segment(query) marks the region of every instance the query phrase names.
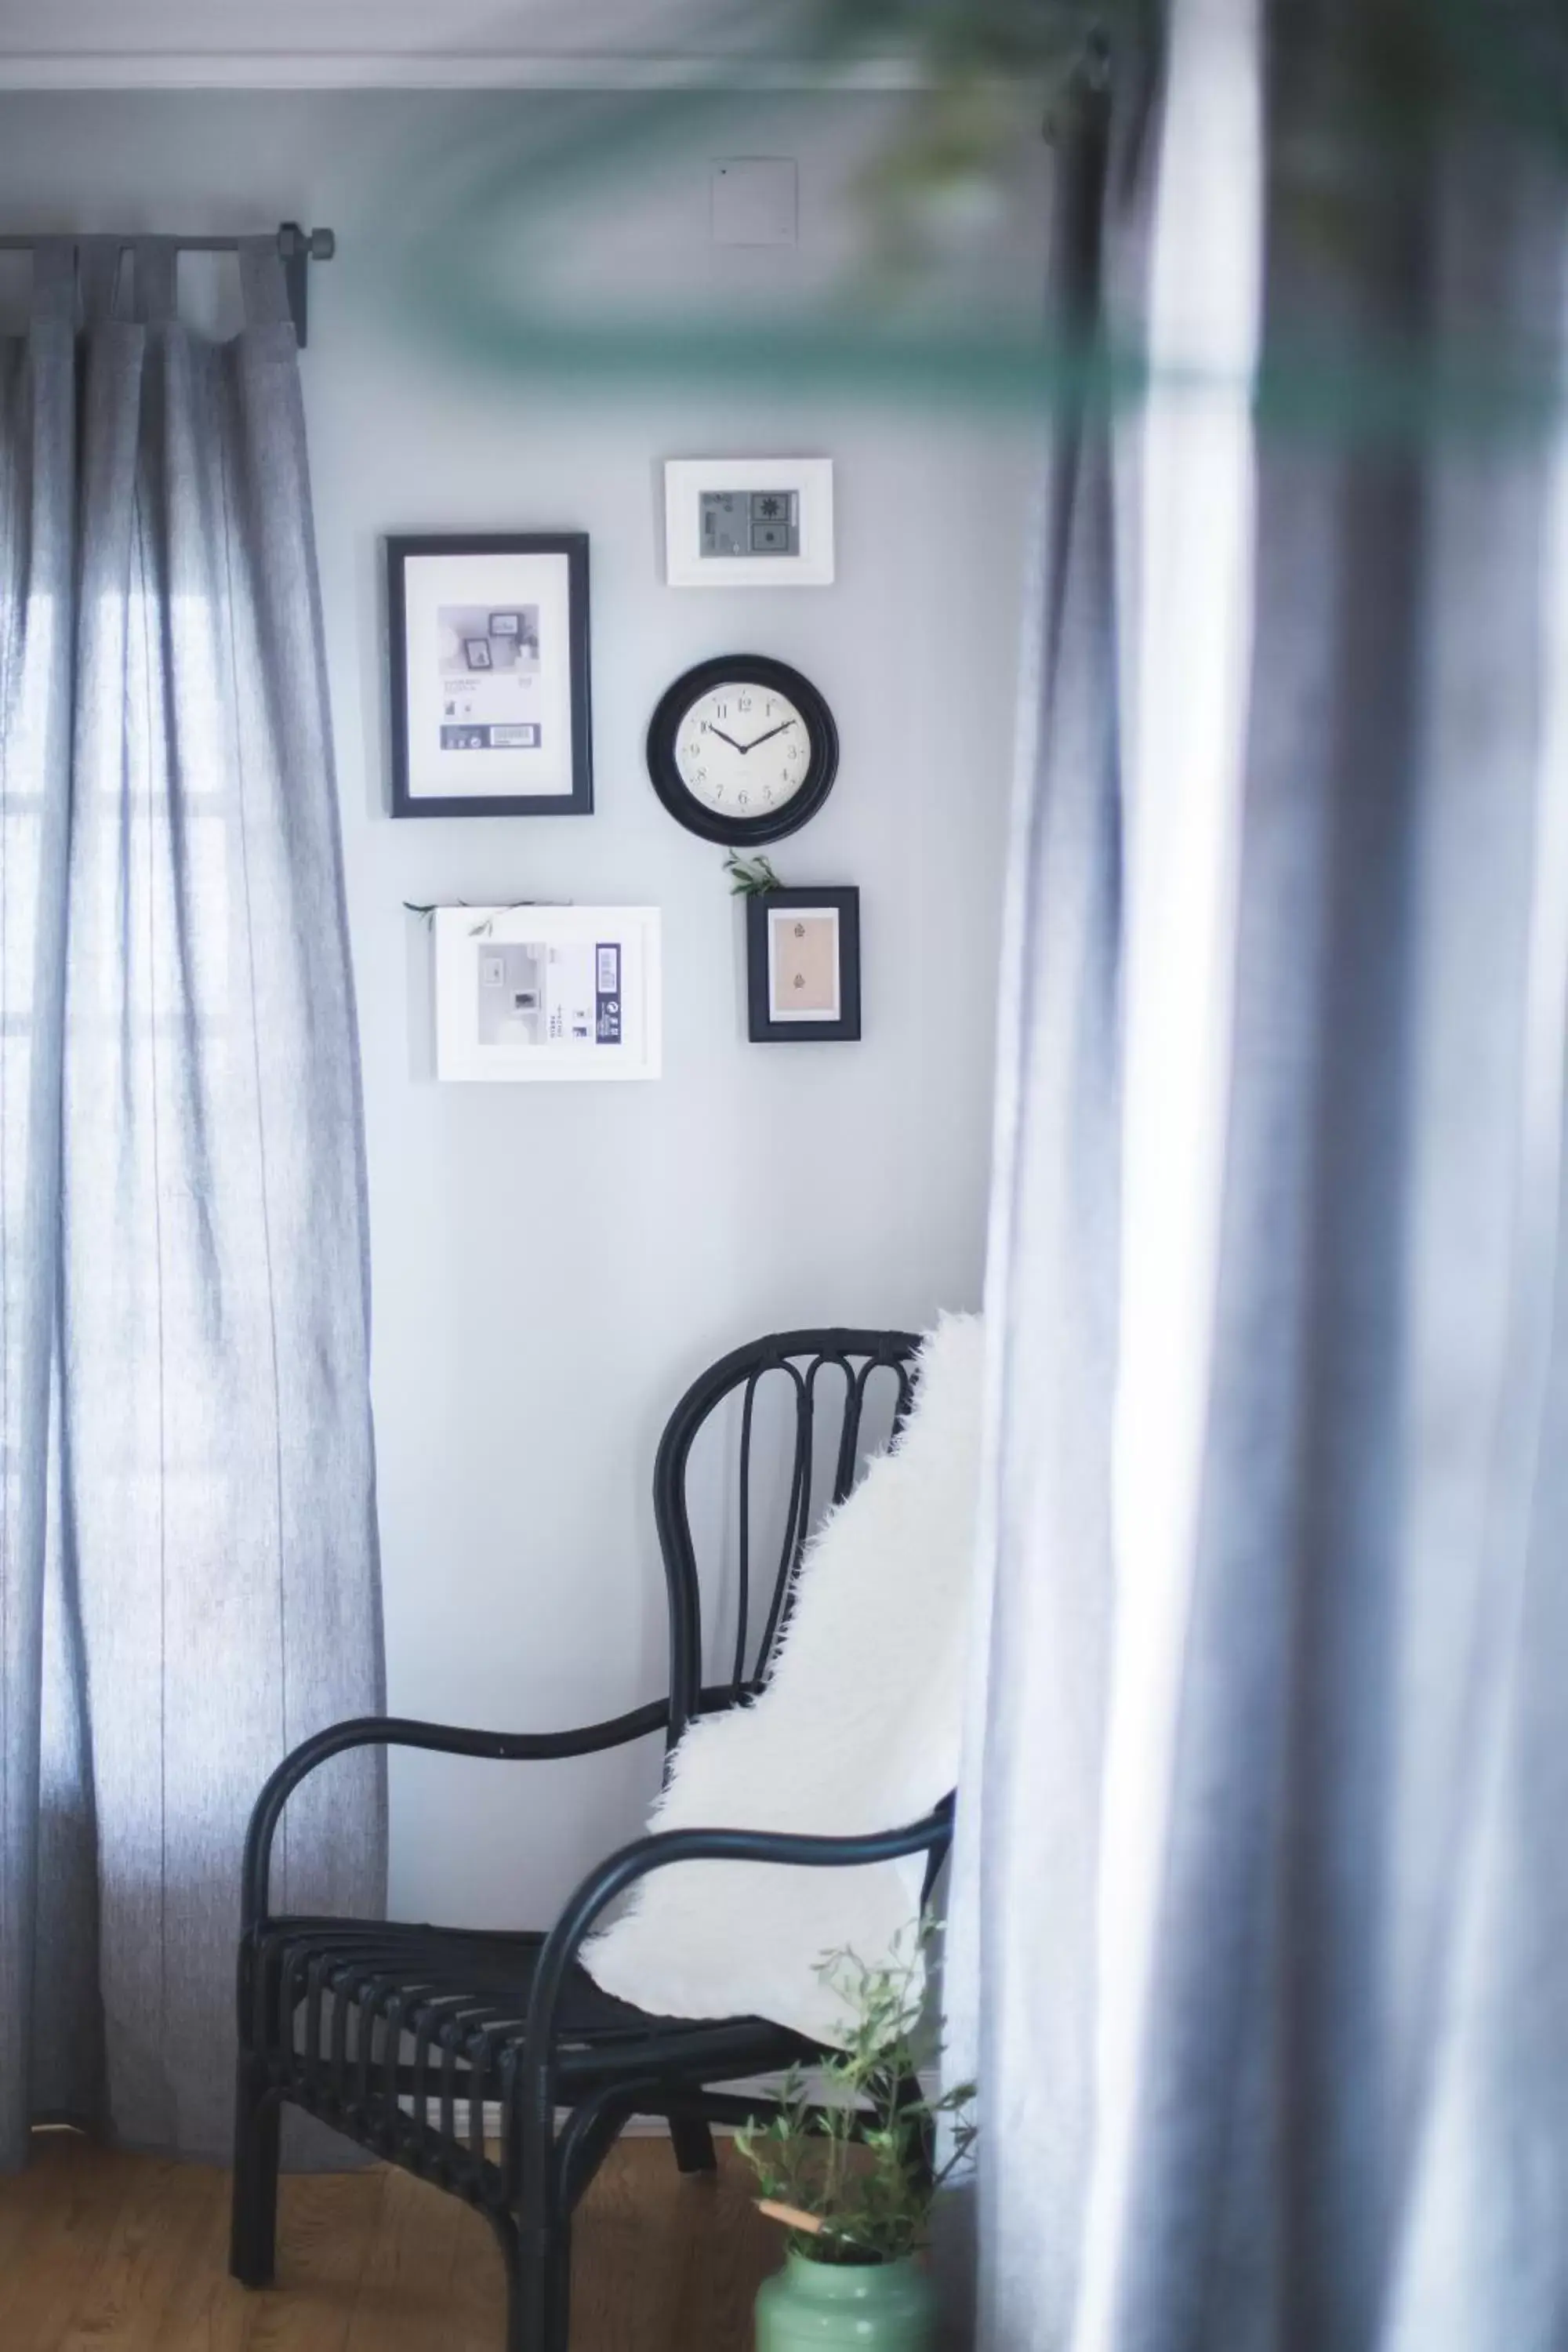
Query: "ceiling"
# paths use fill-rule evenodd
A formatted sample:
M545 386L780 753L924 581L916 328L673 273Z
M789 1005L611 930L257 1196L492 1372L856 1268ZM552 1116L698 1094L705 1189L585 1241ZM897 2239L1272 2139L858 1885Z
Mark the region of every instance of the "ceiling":
M710 75L715 60L730 58L739 81L798 88L847 79L798 55L762 64L742 55L786 25L794 12L786 0L713 0L707 7L686 0L0 0L0 89L474 87L659 87ZM903 87L910 75L897 60L868 63L849 78L858 86Z

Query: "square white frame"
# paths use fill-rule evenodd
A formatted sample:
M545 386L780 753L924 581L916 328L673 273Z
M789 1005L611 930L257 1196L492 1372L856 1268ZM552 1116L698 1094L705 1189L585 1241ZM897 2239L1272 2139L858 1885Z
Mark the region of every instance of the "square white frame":
M495 908L437 907L433 919L437 1079L441 1081L524 1082L606 1082L658 1078L661 1071L661 913L652 907L536 906ZM490 943L620 947L623 1040L619 1045L485 1045L479 1039L477 959Z
M672 588L826 586L835 580L833 460L820 457L726 457L674 459L665 461L665 578ZM795 491L800 509L800 551L793 556L703 558L700 552L700 493L762 488Z

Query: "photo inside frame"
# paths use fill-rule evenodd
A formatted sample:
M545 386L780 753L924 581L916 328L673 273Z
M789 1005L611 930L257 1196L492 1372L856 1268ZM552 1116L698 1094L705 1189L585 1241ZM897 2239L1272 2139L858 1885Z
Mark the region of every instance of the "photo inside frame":
M658 908L540 905L492 909L447 907L434 910L437 1074L442 1079L651 1078L659 1076L661 1055L660 925Z
M542 738L539 688L541 631L537 604L506 610L442 604L437 610L436 648L440 677L439 745L445 751L511 751L540 749Z
M793 907L768 911L768 1015L773 1022L836 1022L841 1018L841 982L838 909Z
M480 1048L596 1048L619 1046L623 1041L622 948L616 940L549 942L479 940L474 944L477 982L477 1040Z

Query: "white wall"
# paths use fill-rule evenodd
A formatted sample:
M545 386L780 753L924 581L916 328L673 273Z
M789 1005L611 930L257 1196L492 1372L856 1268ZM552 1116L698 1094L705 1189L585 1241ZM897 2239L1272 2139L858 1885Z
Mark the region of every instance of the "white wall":
M818 1319L914 1325L979 1297L988 1146L994 978L1030 436L993 418L657 386L626 371L614 390L482 376L371 300L387 186L419 201L397 164L479 122L490 100L190 96L0 98L0 226L226 228L296 217L337 227L341 258L314 271L306 383L363 1055L374 1278L374 1369L391 1703L397 1711L494 1726L549 1727L621 1711L662 1688L665 1607L647 1500L653 1449L668 1404L711 1356L763 1329ZM377 539L388 530L578 527L590 532L596 812L590 820L390 822L385 814ZM865 1039L859 1046L754 1047L744 1042L738 920L714 851L672 824L647 783L641 740L650 706L679 669L716 651L763 649L804 668L826 692L842 730L841 780L824 814L774 853L785 879L859 884L864 929ZM666 924L665 1077L654 1087L437 1087L423 1058L426 940L402 901L536 896L658 903ZM635 1827L658 1760L649 1753L547 1769L413 1761L395 1768L394 1902L420 1916L545 1916L584 1863ZM574 227L589 274L637 270L755 300L771 269L781 296L830 241L845 174L886 100L741 101L720 152L801 157L803 249L742 259L707 247L707 151L672 155L654 183L617 190L603 222ZM672 593L658 582L654 526L657 461L667 453L824 451L837 459L840 583L828 592Z

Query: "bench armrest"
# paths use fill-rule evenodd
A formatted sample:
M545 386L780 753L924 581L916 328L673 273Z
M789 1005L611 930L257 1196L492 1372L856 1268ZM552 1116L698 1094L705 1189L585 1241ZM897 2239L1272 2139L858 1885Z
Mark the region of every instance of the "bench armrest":
M554 1760L604 1751L630 1742L668 1726L668 1701L661 1700L605 1722L552 1733L499 1733L389 1717L354 1717L326 1728L301 1743L279 1765L263 1786L251 1814L245 1843L242 1884L242 1933L249 1934L268 1914L271 1847L278 1824L289 1795L321 1762L343 1750L368 1746L398 1746L500 1760Z
M521 2096L524 2115L546 2130L554 2107L553 2048L555 2007L569 1969L597 1916L626 1889L655 1870L676 1863L709 1859L828 1868L861 1866L924 1852L931 1857L926 1878L929 1888L951 1843L955 1799L950 1793L929 1815L900 1828L866 1835L838 1837L717 1828L700 1828L654 1832L615 1852L577 1886L543 1945L533 1979L526 2022Z

